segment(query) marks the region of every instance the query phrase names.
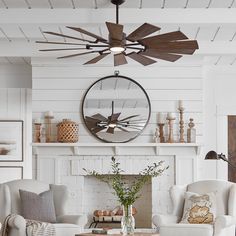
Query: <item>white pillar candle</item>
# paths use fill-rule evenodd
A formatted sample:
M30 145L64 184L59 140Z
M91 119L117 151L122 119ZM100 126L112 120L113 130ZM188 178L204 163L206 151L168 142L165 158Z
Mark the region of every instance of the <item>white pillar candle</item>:
M53 111L47 111L45 114L45 116L52 117L53 117Z
M34 120L34 123L37 124L41 124L41 120L42 119L38 118Z
M179 108L183 108L183 100L179 100L178 104L179 106Z
M160 112L158 112L157 115L157 122L158 124L162 124L166 122L165 121L164 114Z
M167 118L169 119L173 119L174 118L174 114L170 112L167 113Z

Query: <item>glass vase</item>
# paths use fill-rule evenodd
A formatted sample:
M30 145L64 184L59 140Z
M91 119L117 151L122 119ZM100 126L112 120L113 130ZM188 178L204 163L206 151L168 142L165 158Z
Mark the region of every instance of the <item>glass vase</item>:
M121 221L121 231L123 235L130 235L134 234L135 224L135 220L132 214L132 205L123 205L123 215Z

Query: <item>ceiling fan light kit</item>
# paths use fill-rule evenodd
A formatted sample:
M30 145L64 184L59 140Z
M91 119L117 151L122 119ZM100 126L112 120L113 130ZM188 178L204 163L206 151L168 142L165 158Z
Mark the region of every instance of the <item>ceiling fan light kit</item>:
M43 41L36 41L37 43L50 44L57 44L69 46L69 48L45 49L39 51L60 51L73 50L77 51L84 50L89 50L86 52L72 54L58 57L58 59L68 58L80 56L88 54L97 54L96 57L84 63L84 65L91 64L95 64L110 54L114 54L114 66L120 66L128 63L126 56L145 66L157 63L154 59L159 59L171 62L175 62L184 55L191 55L199 48L196 40L189 40L187 36L180 31L176 31L152 36L149 35L161 30L159 27L148 23L143 24L127 36L126 35L123 30L124 26L119 23L119 5L123 4L126 0L111 0L112 4L116 5L116 23L106 22L106 24L109 34L108 39L107 39L78 27L73 27L67 26L67 28L90 37L94 39L92 40L85 39L75 36L68 35L60 33L46 31L45 34L49 34L57 37L61 37L82 42L83 43L67 42ZM71 46L77 46L76 48L72 48Z

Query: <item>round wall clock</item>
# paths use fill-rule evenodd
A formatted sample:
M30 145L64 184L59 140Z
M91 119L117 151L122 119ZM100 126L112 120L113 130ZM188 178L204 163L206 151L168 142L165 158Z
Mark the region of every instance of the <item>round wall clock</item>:
M141 85L132 79L124 76L112 75L100 79L90 86L85 95L82 104L83 118L86 126L93 136L105 142L117 143L122 142L127 142L132 140L142 133L149 121L151 112L151 106L149 98L146 92Z

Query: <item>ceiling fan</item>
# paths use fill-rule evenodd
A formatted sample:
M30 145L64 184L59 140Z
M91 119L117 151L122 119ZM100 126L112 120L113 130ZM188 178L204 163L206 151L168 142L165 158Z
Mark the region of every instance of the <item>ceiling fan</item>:
M45 51L43 52L52 51L86 50L88 51L58 57L58 59L80 56L87 54L98 54L96 57L84 63L84 65L90 64L94 64L101 60L105 57L114 52L114 66L127 64L126 56L140 63L145 66L152 64L156 62L153 58L174 62L182 57L182 54L187 54L191 55L199 48L196 40L189 40L187 36L180 31L175 31L167 33L150 36L152 34L160 30L160 28L149 23L145 23L139 27L127 36L123 31L123 25L119 24L119 6L126 1L124 0L111 0L111 3L116 4L116 23L106 22L106 24L109 34L109 38L107 39L78 27L73 27L67 26L67 28L82 34L89 36L95 40L90 40L60 33L46 31L42 33L80 41L84 43L68 42L42 41L36 41L36 43L52 44L74 46L78 47L74 47L53 49L43 49L38 51Z
M122 113L114 113L114 101L112 101L112 111L111 115L107 117L107 118L102 115L98 113L92 116L86 116L85 119L86 123L89 128L93 133L97 133L101 131L106 129L106 133L114 134L115 129L118 129L125 132L130 132L127 128L140 131L143 127L142 122L142 120L131 120L134 118L140 116L138 115L134 115L118 120L118 119L121 114Z

